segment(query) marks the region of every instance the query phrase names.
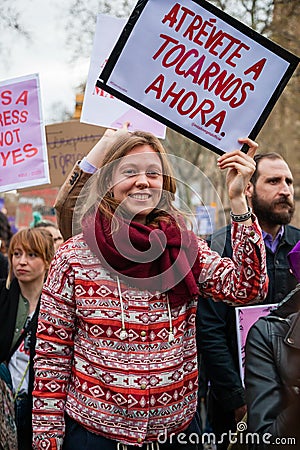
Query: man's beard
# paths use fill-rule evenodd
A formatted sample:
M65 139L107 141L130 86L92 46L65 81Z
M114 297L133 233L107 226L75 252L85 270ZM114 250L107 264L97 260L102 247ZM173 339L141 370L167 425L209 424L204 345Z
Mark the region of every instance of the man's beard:
M295 206L294 201L288 199L284 197L267 204L264 200L260 200L254 188L252 199L252 205L253 211L257 217L259 222L266 223L270 225L284 225L289 224L293 216L295 210ZM275 207L280 204L285 205L288 207L281 211L275 211Z

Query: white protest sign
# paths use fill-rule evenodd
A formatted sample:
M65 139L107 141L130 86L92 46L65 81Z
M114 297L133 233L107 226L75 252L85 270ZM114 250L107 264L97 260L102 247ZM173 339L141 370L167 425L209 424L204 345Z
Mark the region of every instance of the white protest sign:
M40 94L40 87L38 74L34 74L0 82L0 191L3 192L15 189L35 186L50 182L46 144L45 129L42 117Z
M95 86L100 71L104 66L125 24L125 19L121 19L101 14L99 14L97 18L96 30L94 40L87 83L84 98L83 106L80 121L85 123L113 128L121 128L124 122L130 121L129 131L142 130L151 132L160 138L165 138L166 126L149 116L141 112L116 98L102 89Z
M298 63L298 58L239 22L204 0L183 0L179 3L173 0L140 0L127 23L97 82L97 86L106 90L122 100L161 121L170 127L220 154L239 148L238 138L247 136L255 138L296 67Z

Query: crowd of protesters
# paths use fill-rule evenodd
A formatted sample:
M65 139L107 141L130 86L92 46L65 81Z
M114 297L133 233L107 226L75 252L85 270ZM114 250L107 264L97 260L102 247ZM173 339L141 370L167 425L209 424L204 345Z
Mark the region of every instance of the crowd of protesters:
M243 419L251 432L259 435L258 441L245 444L250 450L271 447L277 438L300 438L297 425L300 385L299 332L300 230L290 225L294 211L293 175L285 160L277 153L257 153L257 144L246 137L239 141L250 148L247 153L234 149L218 158L219 169L227 171L226 181L231 210L230 223L225 229L219 230L206 242L189 229L187 217L175 206L176 183L168 156L160 141L149 132L128 133L125 125L120 131L107 130L102 138L84 159L77 163L61 188L55 205L58 226L42 219L28 227L5 237L5 251L1 255L0 306L1 418L0 449L37 450L131 450L139 448L143 450L200 450L206 445L202 435L208 425L217 450L232 446L229 434L239 430L238 425ZM256 304L275 304L270 315L258 321L247 336L245 386L240 376L234 307ZM207 415L206 425L200 421L199 389L204 392ZM268 442L263 439L267 432L272 436ZM205 377L199 376L199 369L205 371Z

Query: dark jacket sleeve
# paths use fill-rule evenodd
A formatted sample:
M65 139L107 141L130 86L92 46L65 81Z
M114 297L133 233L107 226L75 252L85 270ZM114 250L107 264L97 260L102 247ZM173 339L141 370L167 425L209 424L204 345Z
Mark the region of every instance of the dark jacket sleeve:
M15 328L19 298L20 290L19 285L15 277L14 278L9 289L6 288L6 280L0 280L0 347L0 362L6 361L8 357L12 342Z
M272 341L272 334L274 339L283 339L271 330L272 323L263 318L255 323L250 330L247 337L246 350L246 362L245 375L246 395L248 410L248 431L254 433L258 433L261 437L259 444L252 445L251 449L270 449L275 446L268 443L264 443L262 437L269 440L271 444L276 438L291 437L295 434L295 430L299 429L300 405L300 396L295 393L291 392L291 388L283 384L277 367L279 354L274 348L274 341Z
M0 252L0 279L6 279L8 274L8 258L6 257Z
M73 168L66 180L60 189L54 205L56 212L58 226L65 240L69 238L73 235L80 232L80 225L77 223L73 223L73 214L76 203L85 184L92 175L84 172L79 168L79 161ZM81 202L85 200L81 198Z
M222 405L225 410L232 411L240 407L245 404L244 389L240 378L238 366L235 321L235 308L222 302L215 302L211 299L207 299L199 298L197 316L197 334L199 350L201 354L208 378L211 384L211 393ZM232 257L231 238L231 227L227 226L213 235L210 244L211 248L223 256Z
M212 395L221 403L224 410L231 411L245 404L244 389L240 378L234 353L235 341L235 333L234 308L229 306L224 303L217 303L210 299L206 299L200 298L198 303L197 320L198 329L199 347L208 378L211 384Z

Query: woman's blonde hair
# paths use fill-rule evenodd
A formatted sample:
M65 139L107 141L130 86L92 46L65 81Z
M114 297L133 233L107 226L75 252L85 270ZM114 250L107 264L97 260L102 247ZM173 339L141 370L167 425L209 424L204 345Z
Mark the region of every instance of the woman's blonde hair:
M45 265L47 272L54 254L54 247L53 238L51 234L45 229L33 228L24 228L13 235L11 239L8 251L9 272L7 278L6 287L9 288L13 277L13 271L12 262L13 254L16 248L23 248L25 252L33 252L42 259Z
M120 159L126 155L133 149L138 146L150 146L158 155L162 164L163 190L161 199L155 210L148 215L147 219L147 223L154 223L160 220L169 220L169 214L179 214L178 210L174 207L173 202L175 197L176 187L176 183L173 175L173 171L168 159L167 153L160 141L153 134L142 131L137 131L132 133L126 133L113 142L110 148L106 152L101 169L98 171L91 189L97 191L97 196L99 200L99 206L100 212L110 219L112 219L119 204L110 193L109 186L111 186L114 168Z

